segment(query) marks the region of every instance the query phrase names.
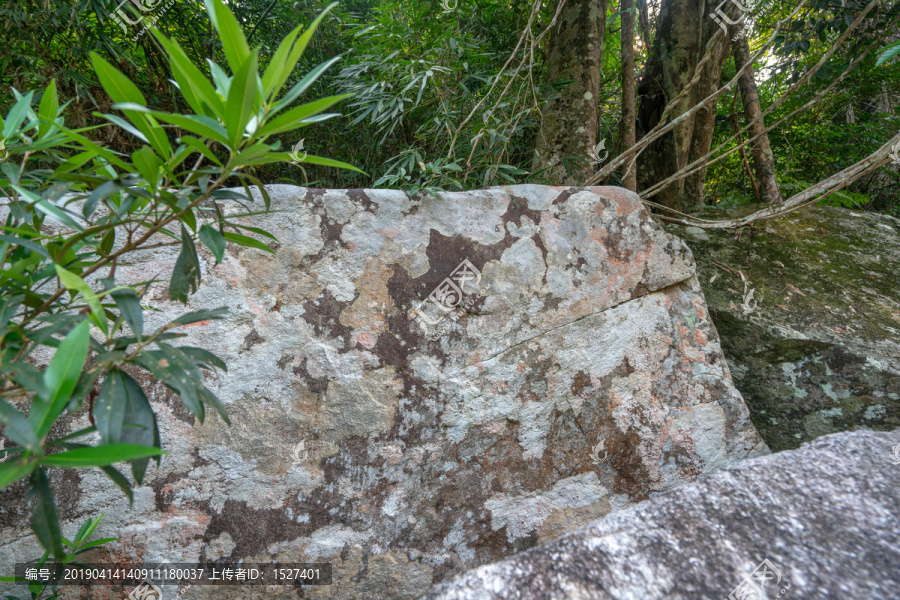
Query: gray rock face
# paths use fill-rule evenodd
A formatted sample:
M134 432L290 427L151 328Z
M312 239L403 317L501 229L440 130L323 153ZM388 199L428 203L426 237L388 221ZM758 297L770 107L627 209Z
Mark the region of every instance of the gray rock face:
M823 434L856 429L892 430L900 426L900 280L896 266L900 263L900 222L893 217L818 205L760 224L753 236L746 232L738 239L729 233L672 226L671 231L684 237L697 259L699 275L735 381L750 409L754 424L773 451L796 447ZM745 303L744 296L752 290L754 298Z
M758 600L775 599L900 598L900 461L892 465L892 447L900 443L900 430L892 433L859 432L828 435L794 450L749 460L605 518L557 540L495 564L480 567L432 590L421 600L512 600L613 599Z
M252 220L280 238L276 257L251 249L231 249L220 266L205 255L203 282L190 308L228 306L230 318L185 328L186 343L206 347L227 361L229 373L209 376L208 384L228 407L232 427L212 417L198 424L163 385L143 382L159 415L163 446L171 453L136 492L134 510L101 473L90 471L53 479L69 528L88 516L107 511L99 534L123 539L113 547L116 560L331 561L335 585L305 591L310 598L414 598L431 585L463 570L512 555L614 511L693 480L728 463L768 452L732 382L695 276L689 248L655 224L634 194L617 188L578 189L518 186L419 198L391 190L319 190L272 185L272 213ZM0 533L5 557L32 555L37 550L23 526L24 500L4 504ZM163 247L131 265L118 264L118 276L137 283L152 273L170 274L177 255ZM182 598L271 598L262 588L193 587ZM146 316L152 326L185 312L159 286L144 300L162 312ZM85 426L84 414L72 418L71 429Z

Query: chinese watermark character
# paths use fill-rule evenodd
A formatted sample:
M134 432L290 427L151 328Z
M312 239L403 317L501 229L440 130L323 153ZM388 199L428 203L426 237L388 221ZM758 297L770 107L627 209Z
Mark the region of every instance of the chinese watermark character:
M460 263L449 277L443 280L427 298L412 309L410 318L416 321L426 335L430 335L429 326L439 326L446 318L455 321L466 313L460 307L466 307L472 303L471 297L466 303L466 294L484 293L479 288L482 273L467 259ZM434 331L439 334L449 328L449 322ZM424 309L431 307L438 309L430 314Z
M772 579L772 584L777 586L781 584L782 580L782 575L779 569L775 567L773 563L766 558L729 594L726 600L765 600L769 598L764 589ZM774 598L781 598L786 591L792 586L786 582L783 587Z

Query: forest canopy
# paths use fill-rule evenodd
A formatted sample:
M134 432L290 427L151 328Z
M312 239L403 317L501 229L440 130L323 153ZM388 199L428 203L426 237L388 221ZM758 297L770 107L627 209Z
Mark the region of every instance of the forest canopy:
M900 130L900 63L896 56L900 6L886 1L738 2L599 0L536 0L532 3L455 0L350 0L341 2L322 23L316 38L289 79L292 85L316 65L331 65L304 94L310 97L350 93L336 108L343 116L326 122L308 135L281 136L282 147L329 155L357 166L364 172L342 171L295 162L261 166L253 172L263 183L296 182L315 187L384 187L457 190L519 182L626 185L652 201L681 210L759 202L779 203L858 163L879 149ZM0 62L0 114L15 101L12 91L40 90L54 79L73 126L97 126L112 103L91 68L89 53L96 52L132 79L154 109L176 112L185 107L157 39L145 31L150 25L177 41L203 69L223 53L202 3L179 0L26 0L0 8L6 51ZM229 2L251 46L259 46L262 67L273 58L279 41L298 24L309 23L326 5L318 1L246 0ZM824 201L898 215L898 169L884 156ZM669 125L687 112L689 117L650 143L628 174L615 159L661 125ZM131 153L140 140L109 123L89 134L118 152ZM670 185L658 185L691 164L695 171ZM719 96L701 107L700 102L716 92ZM166 132L174 139L180 133L174 126Z

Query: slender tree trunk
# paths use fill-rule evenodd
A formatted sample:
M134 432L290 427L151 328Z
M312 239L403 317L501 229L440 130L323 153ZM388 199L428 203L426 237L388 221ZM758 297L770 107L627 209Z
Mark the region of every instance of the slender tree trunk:
M634 62L634 38L635 22L633 9L635 0L621 0L620 6L621 16L622 95L621 137L623 148L627 149L633 147L636 142L636 96ZM623 174L623 187L632 191L637 191L636 167L632 168Z
M721 75L731 47L731 39L727 36L722 36L719 42L710 47L711 58L705 67L696 88L695 104L719 90L721 81ZM711 147L715 126L717 102L713 102L699 110L695 115L693 133L691 140L689 162L692 162L708 154ZM688 177L685 182L685 203L689 206L698 206L703 204L706 171L706 167ZM704 18L703 48L707 47L708 43L720 29L717 23L711 18ZM729 7L733 7L733 3L729 3Z
M663 0L660 7L657 32L638 90L641 100L638 115L638 131L645 136L660 120L665 107L680 93L691 79L700 56L705 8L705 0ZM644 188L668 177L687 164L694 124L694 118L687 121L655 142L638 158L638 174L639 188ZM658 202L677 210L684 209L684 179L666 187L658 196ZM696 100L694 94L688 94L668 116L670 121L687 112Z
M593 175L594 167L591 155L595 145L598 122L598 102L602 51L605 35L607 0L568 0L557 26L551 34L549 60L549 81L571 81L559 90L557 96L544 107L540 130L537 138L532 169L553 184L578 185ZM580 157L565 161L564 157Z
M745 118L750 127L747 134L751 138L762 133L761 137L751 144L751 153L760 194L760 198L763 202L782 203L783 199L777 185L774 163L774 158L761 114L761 108L753 69L751 65L740 78L738 82L743 104ZM739 34L733 42L733 54L736 68L740 69L750 61L750 53L748 43L745 36ZM728 31L737 31L735 26L731 26Z

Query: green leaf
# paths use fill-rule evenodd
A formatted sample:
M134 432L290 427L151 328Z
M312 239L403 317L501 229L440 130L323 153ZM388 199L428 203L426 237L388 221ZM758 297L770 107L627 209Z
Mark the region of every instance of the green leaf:
M113 278L101 279L102 285L110 294L119 310L122 317L128 325L137 339L141 339L143 332L143 310L140 305L139 299L136 293L132 288L122 286L116 287Z
M352 165L339 161L327 158L311 155L307 155L302 162L305 163L351 170L363 173L363 171ZM279 162L283 161L288 162L292 160L289 153L273 153L268 157L272 159L271 162Z
M212 85L188 57L178 43L174 40L169 40L161 33L155 29L150 31L166 50L168 55L173 76L182 94L194 112L199 115L215 116L219 118L224 118L224 106Z
M146 351L136 358L137 362L146 369L155 377L179 394L186 407L202 422L204 418L205 412L197 388L203 384L197 382L183 367L177 358L173 359L171 352L159 351Z
M239 24L231 12L221 0L207 0L207 10L212 6L213 24L219 34L224 52L232 73L237 73L245 63L250 55L250 50L245 37Z
M879 56L876 63L876 66L879 66L888 60L900 54L900 40L888 45Z
M31 102L34 92L30 92L17 100L8 114L3 124L1 138L9 140L18 132L21 125L27 115L31 105Z
M146 101L142 93L132 81L95 52L90 52L90 58L101 84L106 92L115 103L133 103L139 106L146 107ZM172 149L164 131L153 118L135 110L126 110L125 114L145 137L149 144L162 156L171 155Z
M140 174L151 187L151 189L155 189L160 168L161 162L151 148L145 146L131 154L131 159Z
M57 89L55 79L51 79L42 97L38 113L38 117L42 121L38 128L38 137L44 137L44 135L53 129L53 122L56 118L59 107Z
M201 241L215 256L217 265L221 263L224 256L224 253L227 243L225 239L219 231L207 225L202 225L199 231L199 237Z
M304 120L325 110L344 99L351 96L351 94L340 95L327 97L304 104L294 108L266 123L256 134L260 137L267 136L295 129L303 125Z
M187 313L172 321L173 324L186 325L207 320L222 319L228 314L228 307L220 307L215 309L204 309Z
M43 246L30 240L10 235L0 234L0 241L4 242L8 242L15 245L21 246L46 258L50 259L49 255Z
M26 417L13 406L4 400L0 399L0 424L4 425L3 434L9 439L32 452L38 451L40 447L40 442L32 426Z
M217 122L212 118L202 115L182 115L157 111L146 111L163 121L170 123L195 134L215 140L227 146L230 146L229 139L226 130ZM128 104L118 104L114 107L121 107L134 106Z
M46 402L36 399L32 403L29 419L39 438L43 438L66 405L79 380L89 347L90 327L88 321L82 321L62 340L53 358L44 373L44 381L47 391Z
M82 278L75 274L70 272L56 264L55 267L57 275L65 288L74 296L76 292L81 294L90 307L91 310L89 316L94 324L103 331L104 335L108 334L108 327L106 315L104 311L99 297Z
M7 364L0 364L0 373L12 378L13 381L27 391L37 394L41 398L46 397L46 388L43 381L43 375L38 369L29 363L25 362L11 362Z
M130 506L133 506L133 492L131 484L127 478L119 471L115 467L109 466L99 467L109 478L126 496L129 500Z
M293 71L320 23L331 10L340 3L334 2L324 9L310 25L308 29L303 33L294 45L291 50L278 77L274 77L270 97L275 97L281 89L287 79Z
M33 472L30 480L32 492L36 492L37 497L32 520L32 528L36 536L46 550L52 553L56 560L62 560L64 555L62 544L62 539L56 507L46 474L42 467Z
M204 156L216 165L222 166L221 161L216 156L214 152L199 139L194 137L185 135L180 138L180 142L192 148Z
M181 346L177 348L182 352L199 367L205 368L211 370L218 368L227 372L227 366L225 362L212 353L202 348L185 346Z
M278 102L272 109L273 113L278 112L286 107L300 96L313 83L317 80L319 76L333 64L341 58L341 56L336 56L320 64L308 73L282 98Z
M225 232L224 235L225 239L241 246L254 248L268 252L274 255L275 251L266 245L266 244L251 237L231 232Z
M94 404L92 413L94 422L103 444L119 443L121 435L126 406L129 400L128 395L133 392L129 378L121 370L113 369L109 373Z
M244 63L234 76L228 95L226 106L226 121L232 148L238 148L251 117L257 113L261 99L258 96L257 56L253 54Z
M107 444L99 446L78 448L55 454L41 457L40 461L41 465L68 467L82 467L105 466L120 462L131 461L142 458L168 454L159 448L123 443L118 444Z
M95 52L90 52L90 58L102 86L109 96L115 102L132 102L146 107L146 100L136 85L126 76Z
M171 299L186 303L189 295L195 292L200 282L201 276L199 261L194 244L186 228L181 225L182 249L177 259L170 282L169 295Z
M262 78L263 87L267 98L272 99L274 90L277 81L283 81L282 76L286 67L286 61L297 37L303 28L303 24L300 24L287 35L280 43L276 51L272 56Z
M111 253L114 246L116 234L115 233L115 228L110 228L102 237L100 243L98 246L98 251L102 256L106 256Z
M0 489L4 488L13 483L31 474L34 469L38 466L34 461L23 465L18 461L9 461L0 464Z

